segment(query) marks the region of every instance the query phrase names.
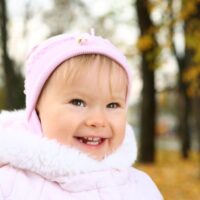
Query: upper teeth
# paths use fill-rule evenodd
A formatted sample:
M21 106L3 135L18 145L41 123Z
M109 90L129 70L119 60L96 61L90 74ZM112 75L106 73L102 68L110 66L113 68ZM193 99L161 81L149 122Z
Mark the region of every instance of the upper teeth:
M77 137L78 140L82 143L88 144L91 145L96 145L100 144L103 140L102 138L98 137L90 137L92 136L86 137L87 136L83 137Z
M91 141L100 141L102 139L99 137L84 137L84 139Z

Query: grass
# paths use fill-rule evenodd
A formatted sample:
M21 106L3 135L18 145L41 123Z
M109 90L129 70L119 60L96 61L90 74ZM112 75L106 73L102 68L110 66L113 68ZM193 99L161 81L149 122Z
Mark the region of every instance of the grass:
M154 164L136 164L136 168L140 169L148 173L157 185L163 196L165 200L200 200L200 155L197 153L191 153L189 160L182 160L179 153L174 151L159 151L157 154L157 162Z

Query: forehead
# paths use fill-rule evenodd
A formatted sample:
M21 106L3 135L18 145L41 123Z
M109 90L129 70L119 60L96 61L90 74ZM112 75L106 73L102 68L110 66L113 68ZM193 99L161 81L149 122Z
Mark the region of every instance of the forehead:
M59 83L66 86L68 85L75 84L78 82L88 80L92 81L91 84L95 84L99 86L99 89L101 89L103 83L106 84L109 89L111 93L117 90L127 90L124 92L127 92L128 81L126 73L122 67L118 64L106 56L93 54L91 55L83 55L75 57L72 58L62 63L53 73L47 82L49 84L47 85L52 85L56 83Z

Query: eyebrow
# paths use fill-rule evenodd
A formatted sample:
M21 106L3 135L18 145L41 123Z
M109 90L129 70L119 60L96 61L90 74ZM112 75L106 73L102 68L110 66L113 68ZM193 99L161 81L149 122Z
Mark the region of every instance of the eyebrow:
M90 91L82 91L78 89L72 89L71 91L67 91L68 94L74 96L72 95L77 96L75 95L80 96L84 96L82 97L86 96L89 97L91 93ZM114 93L114 95L110 93L110 94L108 98L108 99L112 100L121 101L126 101L126 96L125 94L123 98L121 95L116 94L116 96Z
M125 98L119 97L113 97L109 100L114 101L119 102L117 101L122 102L126 102L126 98L124 97Z

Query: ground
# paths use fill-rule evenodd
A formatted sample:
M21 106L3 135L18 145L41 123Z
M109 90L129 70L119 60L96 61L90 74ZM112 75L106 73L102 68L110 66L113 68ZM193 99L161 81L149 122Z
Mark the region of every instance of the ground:
M148 173L157 185L163 196L165 200L200 200L200 155L196 152L191 153L189 160L182 160L179 153L175 151L159 151L157 154L156 164L136 164L136 168L140 169Z

